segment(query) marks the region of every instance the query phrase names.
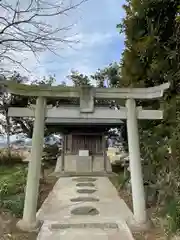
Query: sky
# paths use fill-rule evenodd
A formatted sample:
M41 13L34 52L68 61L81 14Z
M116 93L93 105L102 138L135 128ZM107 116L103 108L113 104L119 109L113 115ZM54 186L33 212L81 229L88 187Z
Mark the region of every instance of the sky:
M124 15L124 11L122 6L126 0L89 0L84 3L77 9L68 15L68 17L74 24L71 37L79 40L79 44L74 44L72 48L69 48L66 44L62 46L57 51L58 56L57 56L50 52L44 52L39 55L38 61L29 53L28 53L24 62L25 67L29 69L31 73L27 73L24 69L18 68L20 67L14 69L31 78L41 78L44 76L55 75L58 83L65 81L67 82L66 76L70 73L72 69L88 75L95 72L98 68L102 68L115 61L119 61L124 47L124 36L119 34L115 26L120 23ZM67 21L67 18L62 21ZM20 53L18 57L20 57Z

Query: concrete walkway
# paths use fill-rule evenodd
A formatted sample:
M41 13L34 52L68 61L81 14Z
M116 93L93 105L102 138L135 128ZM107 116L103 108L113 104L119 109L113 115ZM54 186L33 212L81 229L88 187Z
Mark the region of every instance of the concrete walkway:
M124 239L129 240L133 238L127 224L132 224L134 220L133 215L123 200L119 198L116 190L107 177L76 177L72 178L68 177L64 177L59 179L52 191L37 214L37 218L43 222L42 226L37 239L42 240L52 239L55 240L61 239L62 240L97 240L122 240Z

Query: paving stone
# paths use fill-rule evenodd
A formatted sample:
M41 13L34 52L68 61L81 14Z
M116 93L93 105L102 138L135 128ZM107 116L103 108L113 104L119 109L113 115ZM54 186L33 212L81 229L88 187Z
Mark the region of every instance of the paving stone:
M78 197L76 198L69 199L73 202L95 202L99 201L99 199L94 197Z
M91 194L95 192L97 190L95 189L77 189L77 192L83 194L83 193L86 194Z
M90 182L83 182L81 183L77 183L76 186L79 187L95 187L95 184L94 184Z
M88 215L93 216L99 214L99 211L95 208L91 206L80 206L82 207L78 207L72 210L71 209L71 214L78 215Z

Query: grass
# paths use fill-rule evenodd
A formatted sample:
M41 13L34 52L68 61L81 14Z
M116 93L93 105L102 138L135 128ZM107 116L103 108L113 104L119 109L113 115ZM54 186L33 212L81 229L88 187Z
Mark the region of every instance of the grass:
M164 223L164 227L167 235L171 237L172 236L175 234L179 234L180 232L180 201L175 198L170 198L172 199L167 200L160 213L160 216L165 219Z
M112 183L117 189L118 191L125 186L125 185L129 179L129 176L124 176L124 173L123 172L119 172L119 173L114 176L113 176L109 178Z
M23 232L16 228L17 223L22 216L24 204L25 189L27 172L27 165L21 164L13 165L1 166L0 171L0 239L17 240L33 240L37 239L37 233L33 233ZM49 174L52 173L53 169L51 166L50 168L46 169L44 179L40 179L40 183L38 203L38 210L42 204L47 197L49 193L52 189L57 179L54 177L50 177Z
M13 166L2 166L0 170L0 203L1 209L6 209L13 213L16 217L20 217L22 214L24 202L24 192L26 181L27 171L27 167L23 165L17 165Z
M26 164L22 161L22 157L20 156L18 152L12 152L10 156L7 150L0 150L0 166L1 164L0 171L0 210L7 210L9 211L17 217L21 217L23 212L24 201L25 195L25 191L27 172L27 164ZM49 184L44 184L40 181L40 195L39 197L41 202L41 196L42 188L45 189L50 188ZM49 161L46 165L46 169L44 169L44 164L42 164L42 174L44 177L46 171L52 167L50 166L49 165Z

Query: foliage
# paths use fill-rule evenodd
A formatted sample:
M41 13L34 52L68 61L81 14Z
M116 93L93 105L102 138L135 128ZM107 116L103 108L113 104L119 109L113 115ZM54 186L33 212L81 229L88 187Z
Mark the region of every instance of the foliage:
M162 212L161 213L166 219L165 226L165 230L168 236L172 236L172 234L175 234L178 230L179 232L180 226L180 203L177 199L171 198L168 203L167 202Z
M19 98L19 97L12 94L9 94L6 90L1 88L0 95L0 112L3 116L0 121L1 125L0 133L5 132L8 134L8 135L13 132L17 130L18 129L13 128L13 120L10 120L9 116L8 118L8 109L11 105L13 106ZM16 72L13 73L13 74L9 76L7 80L15 81L15 82L19 83L26 82L27 79Z
M0 204L2 208L10 210L10 211L18 217L20 217L22 214L24 202L24 187L25 189L27 171L26 167L22 166L17 166L17 165L13 167L1 167L0 174Z
M60 153L59 151L59 147L57 143L56 143L52 145L47 145L44 147L43 154L43 164L49 163L47 164L51 163L55 164L57 158Z
M15 106L20 107L27 103L27 100L23 97L18 96L13 94L8 93L6 90L2 88L0 92L0 112L2 116L0 122L1 120L1 127L0 132L2 133L6 133L8 136L8 138L10 134L19 132L23 129L23 125L21 123L20 119L14 118L9 118L8 115L8 108L12 106ZM4 79L8 81L9 80L14 81L18 83L23 83L27 82L27 78L20 75L19 73L15 72L13 74L6 78Z
M110 177L110 180L113 184L118 190L121 188L123 188L126 183L128 179L127 176L125 176L123 172L120 172L114 176Z
M8 115L8 108L11 107L26 107L30 104L35 104L36 102L36 98L34 97L29 97L20 96L8 93L5 89L1 89L0 96L0 112L2 116L0 119L1 126L0 131L0 133L6 133L8 136L13 133L14 134L23 132L24 133L28 135L26 136L32 138L33 130L33 120L32 118L24 117L13 117L9 118ZM22 76L19 73L15 72L13 74L8 77L5 78L5 80L9 81L9 80L24 84L29 81L28 80L27 78ZM55 77L53 76L48 76L50 77L45 77L41 80L38 81L36 80L30 83L32 84L37 85L53 85L56 81ZM51 104L56 105L56 101L48 100L48 104ZM45 130L45 135L49 134L47 129L45 129Z
M120 75L119 74L120 65L118 63L114 62L115 63L112 63L108 66L103 69L98 69L95 73L95 74L91 76L94 81L95 79L97 87L116 87L120 85L121 79Z
M90 87L91 83L89 77L80 73L77 71L72 70L70 76L69 74L68 79L70 79L75 87L82 86L84 85L85 86L89 85Z
M3 208L8 210L13 213L17 218L22 217L23 210L24 206L24 194L22 193L23 194L14 195L10 197L4 198L2 205Z
M178 95L180 83L180 32L179 11L179 0L161 0L157 1L151 0L127 0L124 6L126 15L122 23L117 25L121 32L124 32L126 37L125 45L125 49L122 56L121 71L121 86L146 87L156 86L168 81L171 83L171 87L165 95L163 100L159 105L157 101L148 101L144 102L140 101L137 104L157 110L161 106L164 110L164 120L160 121L144 121L139 123L140 138L142 155L149 167L148 174L144 176L146 181L155 181L157 189L162 198L161 204L166 204L169 198L179 199L180 168L179 164L180 150L180 103L178 99Z
M8 166L16 165L18 163L22 163L22 157L18 154L20 153L12 152L11 151L11 156L9 156L9 154L8 150L2 149L0 151L0 163L1 167L3 165L10 165Z
M79 86L90 85L88 86L94 85L101 88L102 87L106 87L104 88L111 87L117 87L121 80L121 78L119 74L120 65L118 63L114 62L115 63L112 63L106 67L102 69L98 69L95 73L89 76L79 73L78 71L72 70L70 76L69 74L68 79L72 81L74 87L75 86Z

